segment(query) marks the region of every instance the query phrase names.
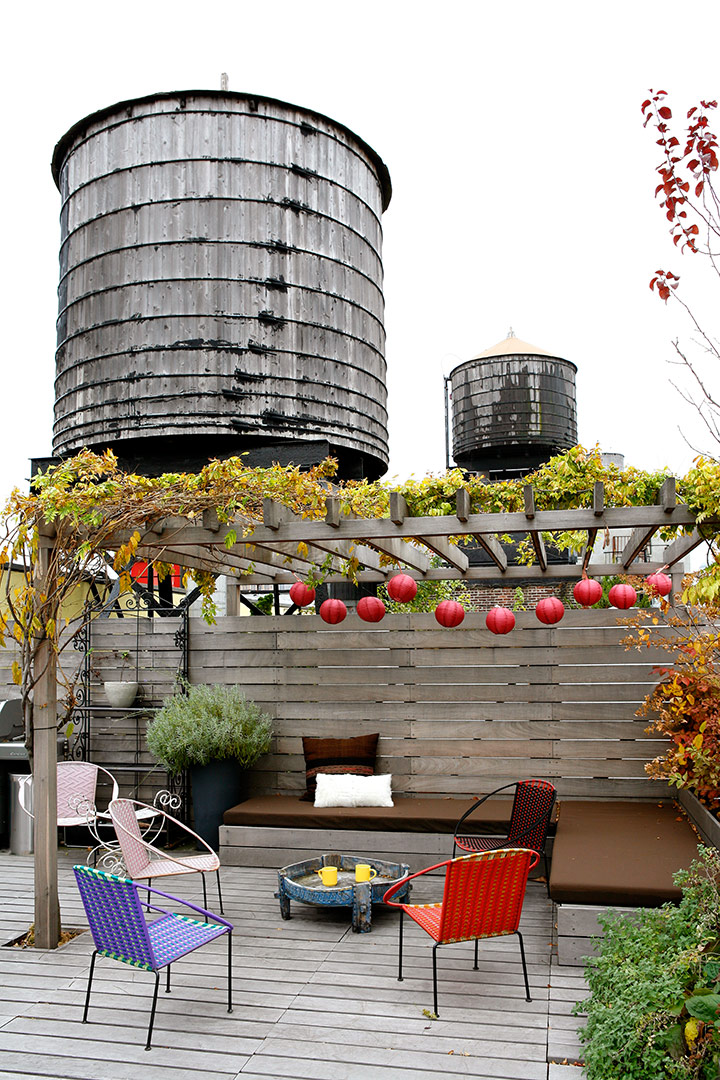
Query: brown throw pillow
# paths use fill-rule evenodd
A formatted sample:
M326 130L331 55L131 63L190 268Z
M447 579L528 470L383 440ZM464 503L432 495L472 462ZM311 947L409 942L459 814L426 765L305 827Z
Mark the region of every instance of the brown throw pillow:
M374 775L379 733L349 738L324 738L302 737L306 768L306 791L301 800L314 802L315 798L316 779L317 773L340 774L349 774L363 776L370 776Z

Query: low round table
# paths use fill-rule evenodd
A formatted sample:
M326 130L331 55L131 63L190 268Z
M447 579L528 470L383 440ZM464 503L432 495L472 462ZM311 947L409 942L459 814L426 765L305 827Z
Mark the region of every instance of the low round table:
M401 863L393 863L371 858L326 853L320 856L281 868L278 872L278 892L274 895L279 899L281 915L284 920L290 919L290 900L325 907L352 907L352 932L369 933L372 927L372 904L380 902L390 886L409 873L409 865ZM324 886L317 872L322 866L336 866L338 870L338 884L333 886ZM377 871L377 875L367 882L355 882L355 864L368 864ZM410 883L396 895L395 899L405 899L409 894L411 887Z

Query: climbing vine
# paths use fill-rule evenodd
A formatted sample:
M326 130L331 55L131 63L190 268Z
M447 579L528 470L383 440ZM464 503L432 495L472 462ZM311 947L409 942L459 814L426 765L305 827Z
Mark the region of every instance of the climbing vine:
M343 514L365 517L385 516L389 511L391 486L383 482L355 481L335 482L337 463L331 458L308 470L291 467L252 468L240 457L212 461L197 473L171 473L151 478L121 471L111 450L101 454L84 451L36 476L28 493L14 491L0 517L0 647L12 636L19 651L13 674L20 688L27 723L32 707L32 691L41 673L37 660L45 644L59 655L91 616L87 607L68 615L68 602L81 584L96 581L99 571L110 566L121 594L131 588L131 567L145 533L161 520L176 517L200 521L208 511L227 527L226 545L230 550L263 519L263 498L271 497L304 519L322 519L329 493L338 496ZM482 477L468 477L459 469L393 485L405 498L412 516L453 515L459 488L469 492L471 512L514 512L524 508L524 486L531 483L538 511L592 506L594 482L603 481L607 507L654 503L668 470L646 471L603 464L599 451L575 447L557 456L525 478L487 484ZM686 476L678 482L679 497L697 513L716 560L692 585L689 592L694 602L711 602L720 588L720 565L717 560L718 522L720 518L720 464L700 457ZM215 575L207 570L187 570L202 596L204 616L212 622ZM587 534L567 532L548 535L557 548L580 550ZM45 541L50 565L41 567L42 533L53 532L52 542ZM318 582L328 573L329 564L311 569L308 577ZM153 564L160 580L172 571L170 564L158 560ZM352 554L344 566L352 579L360 566ZM533 561L532 547L520 542L521 560ZM72 707L72 678L67 683L67 709ZM660 534L667 539L678 530L668 526Z

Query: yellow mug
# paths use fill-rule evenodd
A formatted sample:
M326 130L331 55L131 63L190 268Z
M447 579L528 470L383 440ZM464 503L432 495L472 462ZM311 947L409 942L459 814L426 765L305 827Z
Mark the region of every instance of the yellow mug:
M356 882L365 882L371 880L377 873L376 869L367 864L356 864L355 871L355 878Z
M336 866L325 866L316 871L320 875L323 886L332 886L337 885L338 879L338 871Z

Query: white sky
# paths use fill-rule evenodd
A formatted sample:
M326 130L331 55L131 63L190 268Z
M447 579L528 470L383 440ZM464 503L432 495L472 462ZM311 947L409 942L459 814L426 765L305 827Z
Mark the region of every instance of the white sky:
M643 132L640 106L648 87L668 89L678 118L700 98L720 97L717 73L690 42L718 42L720 6L700 0L686 17L669 3L485 2L286 2L129 2L113 5L70 0L54 6L15 5L4 13L3 104L3 391L0 397L0 497L29 475L28 458L51 453L60 198L49 171L54 144L79 118L117 101L161 91L220 87L220 73L228 72L231 90L276 97L324 113L351 128L384 158L393 180L393 199L383 221L391 460L389 477L444 470L443 373L505 337L511 325L517 336L577 364L579 437L582 444L625 453L628 463L685 472L694 456L677 429L679 421L692 442L707 446L695 417L670 385L673 337L690 342L689 328L648 290L648 280L661 265L681 273L686 296L713 313L710 278L703 266L673 249L662 214L653 198L658 153L649 130Z

